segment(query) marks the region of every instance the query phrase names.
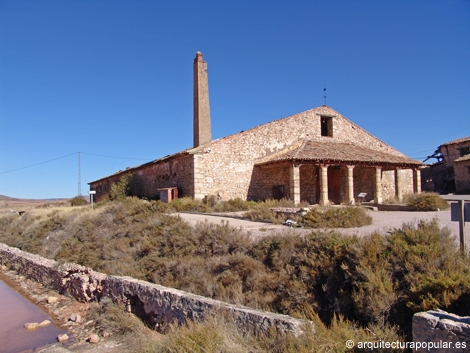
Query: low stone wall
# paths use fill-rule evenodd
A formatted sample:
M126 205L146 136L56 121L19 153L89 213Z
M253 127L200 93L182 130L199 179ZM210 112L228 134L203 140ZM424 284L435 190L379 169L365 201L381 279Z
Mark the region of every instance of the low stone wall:
M462 317L440 310L424 312L415 314L413 318L412 329L413 341L416 342L432 344L432 349L428 349L429 347L417 349L416 352L427 352L431 351L437 353L451 352L455 353L466 352L470 351L470 317Z
M201 320L207 315L214 312L219 312L234 320L241 329L256 333L266 331L272 328L282 332L290 332L296 335L301 334L304 329L312 325L311 321L297 319L284 315L260 311L219 301L128 277L109 276L75 264L61 264L53 260L43 258L0 243L0 264L15 269L18 273L57 291L62 294L70 296L81 302L98 301L105 297L111 298L113 301L126 303L133 312L153 327L157 327L176 320L182 324L186 319Z

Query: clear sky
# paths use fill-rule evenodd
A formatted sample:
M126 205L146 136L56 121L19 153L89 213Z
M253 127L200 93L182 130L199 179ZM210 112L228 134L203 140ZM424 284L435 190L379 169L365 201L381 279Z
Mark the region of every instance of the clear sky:
M322 89L327 86L327 105L387 143L413 158L422 160L441 144L470 134L470 0L442 0L268 1L255 0L237 1L122 1L116 0L48 1L0 0L0 194L19 198L49 198L72 197L78 194L78 155L80 151L81 193L87 194L89 182L121 170L192 147L193 91L193 62L196 51L201 51L208 65L212 134L215 139L325 104Z

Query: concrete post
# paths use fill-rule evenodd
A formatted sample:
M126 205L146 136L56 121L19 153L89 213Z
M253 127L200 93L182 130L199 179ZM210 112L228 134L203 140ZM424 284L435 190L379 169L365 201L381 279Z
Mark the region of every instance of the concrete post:
M300 174L299 172L300 166L296 165L292 165L290 168L290 197L294 202L295 205L298 205L300 202Z
M421 170L418 168L417 168L413 170L413 183L414 193L418 193L417 194L421 193Z
M403 195L401 177L401 170L398 168L396 168L395 171L395 190L396 196L399 202L402 202L403 200Z
M354 185L353 174L354 166L347 166L348 170L347 181L347 194L348 202L350 205L354 205L355 204L354 191Z
M319 205L321 206L325 206L329 205L328 194L328 175L327 173L328 165L321 165L320 168L320 196Z
M466 257L465 236L465 211L464 213L465 202L464 200L460 200L458 201L459 209L459 229L460 245L460 249L462 253L462 255Z
M376 167L375 180L375 195L374 199L375 203L380 204L382 203L382 191L381 180L382 174L381 176L382 171L381 167Z

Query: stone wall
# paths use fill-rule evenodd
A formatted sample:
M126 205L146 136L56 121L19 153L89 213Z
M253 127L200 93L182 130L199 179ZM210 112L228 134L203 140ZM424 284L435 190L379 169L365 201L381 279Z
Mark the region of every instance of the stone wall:
M349 142L391 154L403 156L402 154L359 127L329 107L323 106L282 119L258 126L249 130L213 141L190 151L195 154L195 199L201 199L207 195L222 190L226 198L261 198L260 195L253 195L250 185L254 174L253 167L257 159L261 158L284 149L305 138L329 141L340 141ZM333 131L332 136L321 136L321 116L331 116ZM412 189L412 179L407 181L404 177L402 183L410 183ZM367 181L373 184L375 179L371 179Z
M432 348L424 347L413 351L420 352L427 352L431 351L437 353L451 352L456 353L468 352L470 349L470 317L462 317L439 310L418 313L413 316L412 333L414 342L432 344Z
M456 192L461 193L470 193L470 160L465 160L467 161L462 161L456 162L454 166L455 178L455 184Z
M355 167L353 171L354 185L354 194L357 195L360 193L365 193L367 194L364 200L366 202L374 200L375 192L374 188L375 172L375 168L359 167Z
M216 311L224 314L235 322L243 330L259 333L274 328L282 332L291 332L298 336L307 327L313 324L309 321L297 319L284 315L260 311L240 306L230 304L178 290L127 277L109 276L75 264L60 264L55 261L43 258L0 243L0 264L15 269L18 273L59 292L63 294L71 296L80 301L85 302L100 300L105 297L131 305L131 310L154 327L177 320L181 324L187 319L202 319L210 313Z
M283 150L304 139L315 139L326 143L338 141L351 143L395 155L404 156L394 149L350 121L329 107L323 106L259 126L246 131L206 143L200 146L116 174L91 183L91 188L97 191L97 198L108 191L112 183L117 181L126 172L134 173L135 195L150 198L158 198L157 189L177 186L181 196L190 196L196 199L203 199L209 195L215 195L220 201L233 198L250 199L263 199L272 197L272 186L277 185L285 185L287 194L290 189L290 179L277 181L276 172L283 175L279 178L284 178L285 170L284 165L273 168L268 173L264 166L261 168L254 166L259 159ZM300 199L315 204L318 192L318 167L300 167ZM375 175L369 178L369 170L365 173L362 168L356 167L354 171L354 183L355 195L361 192L367 192L369 197L373 198ZM346 168L341 173L340 191L335 196L338 202L346 200L347 179ZM413 189L412 170L399 172L403 175L401 182L403 191ZM383 198L394 195L394 180L387 177L383 181ZM328 136L322 136L321 117L328 117ZM329 167L334 168L339 165L332 163Z
M248 198L257 200L272 199L274 198L273 191L274 186L284 186L284 198L290 198L290 170L288 165L283 166L277 166L255 167L253 171L248 193Z
M187 154L180 154L173 157L165 158L160 161L152 162L122 171L112 176L90 183L90 189L96 191L96 198L98 199L103 195L109 192L111 185L119 181L122 176L130 172L133 176L131 183L131 194L134 196L144 197L154 199L159 197L158 188L178 187L179 191L179 197L186 196L193 196L194 191L193 172L193 155Z
M310 204L314 204L318 203L317 196L317 185L319 176L317 167L313 165L301 165L300 168L300 193L301 201L304 201Z
M470 147L470 141L466 141L459 143L455 143L447 145L442 145L440 148L442 154L444 158L444 163L446 167L453 167L453 164L454 160L461 157L461 154L460 149L468 147Z

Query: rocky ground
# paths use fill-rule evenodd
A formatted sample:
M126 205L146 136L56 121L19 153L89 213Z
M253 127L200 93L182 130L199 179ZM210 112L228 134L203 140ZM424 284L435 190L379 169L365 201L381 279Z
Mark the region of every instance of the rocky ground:
M18 275L13 271L9 271L3 266L0 271L0 279L27 299L42 309L51 316L56 326L68 331L68 340L62 343L58 342L52 345L34 350L35 353L56 353L79 352L112 353L124 352L128 351L124 342L110 332L104 332L99 334L94 327L93 320L89 320L89 314L95 304L88 304L78 302L69 297L64 296L37 283Z

